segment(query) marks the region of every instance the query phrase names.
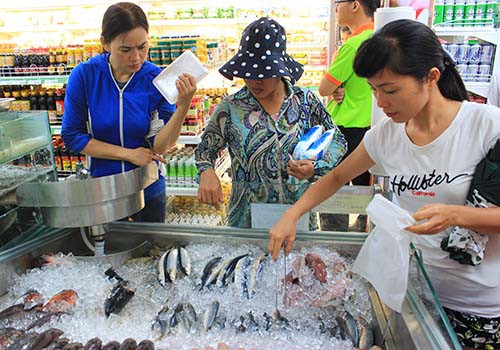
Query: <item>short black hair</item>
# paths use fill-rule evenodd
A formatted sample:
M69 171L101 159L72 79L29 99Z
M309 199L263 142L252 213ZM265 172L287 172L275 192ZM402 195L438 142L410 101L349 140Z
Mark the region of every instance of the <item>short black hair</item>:
M356 0L362 5L365 15L373 18L375 13L376 9L380 7L380 0Z
M129 2L120 2L109 6L103 17L102 24L102 31L101 35L105 43L109 43L116 37L121 34L125 33L138 27L142 27L149 33L149 26L147 18L143 10L136 4Z

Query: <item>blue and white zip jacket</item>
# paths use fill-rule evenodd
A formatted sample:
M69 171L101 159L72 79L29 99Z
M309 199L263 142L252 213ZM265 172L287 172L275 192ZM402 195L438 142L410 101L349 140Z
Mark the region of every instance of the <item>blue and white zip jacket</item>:
M154 86L152 80L161 72L160 68L146 61L138 72L134 73L127 83L120 89L112 74L108 53L97 56L75 67L70 75L66 89L65 106L62 125L62 137L66 145L71 151L80 153L92 138L108 143L127 148L149 147L153 142L153 135L169 120L175 110L175 105L169 104ZM138 166L126 161L92 158L90 164L90 170L92 177L101 177L128 171ZM165 190L165 181L161 176L160 179L145 189L145 201L164 194ZM160 119L152 123L156 116Z

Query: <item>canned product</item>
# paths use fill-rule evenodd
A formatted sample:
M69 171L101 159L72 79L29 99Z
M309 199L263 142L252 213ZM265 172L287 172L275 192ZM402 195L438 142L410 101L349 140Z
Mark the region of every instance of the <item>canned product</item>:
M480 63L482 46L479 44L472 44L474 45L469 45L469 63Z
M478 0L476 4L475 11L475 17L474 15L475 21L475 26L484 26L486 21L486 1L484 0Z
M458 63L465 63L463 64L469 63L470 59L470 45L466 43L461 43L463 44L459 44L459 54Z
M489 64L480 64L478 70L478 80L476 81L484 82L488 82L490 79L491 69L491 65Z
M461 76L464 81L467 79L465 79L467 72L467 64L459 64L456 66L457 70Z
M466 77L465 81L469 81L469 82L473 81L477 81L478 76L479 66L478 64L468 64L466 73L465 77Z
M456 62L460 63L459 61L460 55L460 45L455 43L451 43L447 45L447 49L451 56Z
M493 59L494 47L494 45L490 44L483 44L482 46L480 59L480 63L486 63L491 64Z
M457 0L455 3L454 7L453 22L453 26L462 26L464 25L464 21L465 15L464 17L465 5L465 1L463 0Z
M444 3L444 16L443 20L445 25L452 25L454 10L454 0L445 0Z
M464 18L464 22L466 26L472 26L474 22L475 16L475 0L465 0Z
M444 19L444 2L441 0L438 4L437 0L434 5L434 13L433 24L436 25L440 25L443 23Z
M486 18L488 22L488 24L492 24L493 23L493 19L495 12L496 8L498 4L496 0L487 0L486 9Z

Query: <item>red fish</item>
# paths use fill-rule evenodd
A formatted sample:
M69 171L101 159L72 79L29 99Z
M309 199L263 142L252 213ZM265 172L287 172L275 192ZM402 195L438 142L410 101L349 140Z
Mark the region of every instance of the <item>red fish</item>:
M75 305L78 298L78 294L73 290L63 290L54 296L43 306L42 310L46 312L52 313L59 312L65 312L71 309Z
M314 275L321 283L325 283L327 278L326 266L324 262L319 255L313 253L309 253L305 255L305 260L306 266L307 266L312 269Z

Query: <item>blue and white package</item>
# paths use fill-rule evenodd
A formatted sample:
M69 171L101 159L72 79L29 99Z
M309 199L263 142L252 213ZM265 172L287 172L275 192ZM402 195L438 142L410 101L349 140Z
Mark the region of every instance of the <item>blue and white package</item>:
M302 154L303 158L300 159L320 160L325 152L327 152L328 148L329 148L334 136L335 129L330 129L323 133L319 139L312 143L308 149Z
M323 125L315 125L308 130L301 138L297 144L293 152L293 159L298 160L303 159L307 159L302 157L303 154L311 145L313 143L320 138L323 132Z

